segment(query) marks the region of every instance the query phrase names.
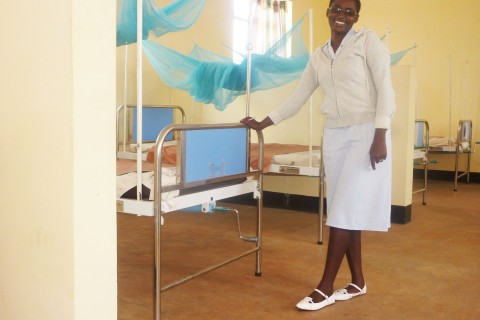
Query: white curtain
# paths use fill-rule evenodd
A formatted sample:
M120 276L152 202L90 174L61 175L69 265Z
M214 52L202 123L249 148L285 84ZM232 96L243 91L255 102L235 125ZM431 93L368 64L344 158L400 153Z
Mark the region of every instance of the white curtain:
M252 33L252 38L253 52L262 54L277 40L287 31L291 28L292 24L291 11L291 0L256 0L256 4L253 9Z

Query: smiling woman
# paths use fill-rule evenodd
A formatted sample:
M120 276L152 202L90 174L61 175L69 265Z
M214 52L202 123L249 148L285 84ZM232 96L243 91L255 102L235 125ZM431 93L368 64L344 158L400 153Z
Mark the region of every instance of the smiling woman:
M391 180L391 148L390 125L395 109L395 99L390 74L390 55L378 36L374 32L363 29L357 32L352 27L359 20L360 0L331 0L326 12L331 32L331 36L328 42L313 54L294 92L275 110L260 122L248 117L240 121L256 130L262 130L271 125L276 125L296 114L317 88L321 88L325 96L321 106L321 111L326 118L322 147L327 188L327 224L330 228L327 257L322 279L312 293L297 304L297 308L304 310L318 310L341 300L347 300L366 293L367 289L362 270L361 251L361 231L387 231L390 226ZM344 288L334 291L333 285L344 256L347 257L352 277L351 283Z

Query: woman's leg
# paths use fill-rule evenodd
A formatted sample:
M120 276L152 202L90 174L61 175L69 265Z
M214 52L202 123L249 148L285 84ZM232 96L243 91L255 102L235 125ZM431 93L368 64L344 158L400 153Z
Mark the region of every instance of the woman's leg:
M352 279L352 283L356 285L360 288L364 288L365 284L362 267L361 248L361 231L351 231L351 239L350 244L346 252L347 259L351 273ZM359 290L351 286L347 287L347 293L357 293Z
M358 287L363 288L365 284L362 267L361 252L361 231L340 229L331 227L330 232L327 255L324 272L321 280L317 288L328 296L333 295L333 285L344 256L346 255L352 277L352 283L356 284ZM325 299L319 293L313 292L310 296L314 302L319 302ZM350 293L355 293L359 291L356 288L349 286L347 290Z
M341 229L330 227L330 231L327 255L324 272L321 280L317 288L328 296L333 295L333 285L342 261L352 241L352 231L350 230ZM324 300L324 297L314 291L310 296L316 303Z

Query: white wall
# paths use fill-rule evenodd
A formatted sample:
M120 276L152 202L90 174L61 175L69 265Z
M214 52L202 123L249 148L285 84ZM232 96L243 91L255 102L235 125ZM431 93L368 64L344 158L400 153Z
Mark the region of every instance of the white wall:
M0 127L0 135L3 139L3 150L0 159L0 204L0 320L21 320L116 319L115 158L114 152L115 110L115 0L106 0L33 2L24 0L2 0L0 4L0 36L2 43L0 54L0 87L2 123Z
M73 79L72 85L73 91L73 184L74 248L74 265L75 319L94 320L117 319L117 310L116 207L115 200L116 194L115 125L116 69L115 60L116 0L72 1L73 25L72 31Z
M412 204L413 164L414 129L415 119L415 89L416 85L415 80L415 68L411 66L392 66L391 71L393 84L396 97L396 112L391 124L392 146L392 204L399 206L407 206Z

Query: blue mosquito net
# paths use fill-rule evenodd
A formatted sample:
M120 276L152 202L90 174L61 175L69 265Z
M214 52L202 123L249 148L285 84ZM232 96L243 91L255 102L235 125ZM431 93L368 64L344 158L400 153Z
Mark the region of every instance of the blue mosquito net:
M147 39L149 34L152 33L158 37L167 33L184 30L192 26L200 14L207 0L174 0L168 5L162 8L158 7L154 0L143 0L143 39ZM117 46L120 46L137 42L137 0L118 0L117 35Z
M413 46L407 49L391 54L391 65L395 65L411 50L417 47L416 46L416 45Z
M197 102L212 103L219 110L223 110L237 97L246 93L247 73L247 57L243 59L241 63L234 63L231 58L221 56L195 45L189 55L185 55L149 40L145 40L143 46L145 54L156 72L165 84L171 87L187 91ZM299 78L307 64L309 57L302 35L302 25L304 18L299 21L263 54L251 54L251 92L279 87ZM291 54L285 55L286 50L290 48Z

